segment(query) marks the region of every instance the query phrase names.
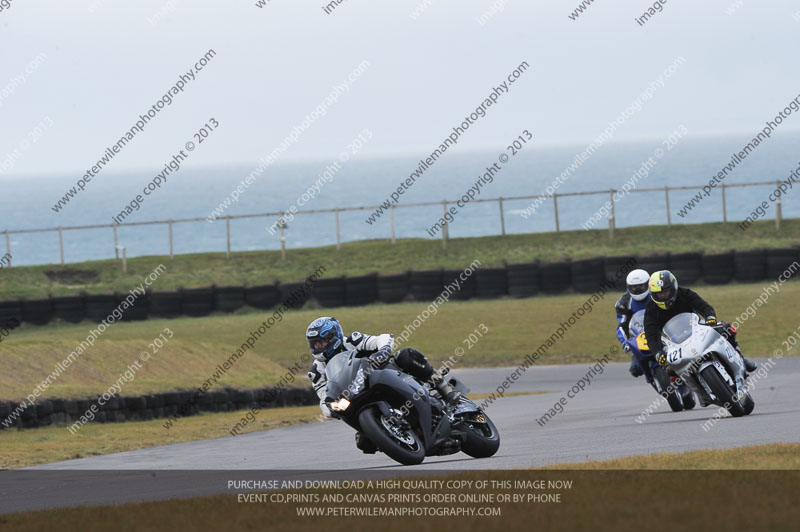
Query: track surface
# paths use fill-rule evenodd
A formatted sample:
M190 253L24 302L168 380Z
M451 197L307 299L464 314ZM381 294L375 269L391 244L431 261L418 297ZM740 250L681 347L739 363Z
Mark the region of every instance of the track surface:
M659 396L641 379L632 379L627 371L627 364L611 364L574 398L569 398L563 412L542 427L536 422L590 370L587 364L530 368L511 388L510 392L549 391L545 394L514 396L497 400L486 410L502 434L500 451L490 459L474 460L463 454L428 458L421 466L405 467L395 463L382 454L364 455L354 447L352 429L336 420L204 441L190 442L49 464L27 470L56 473L58 481L49 487L35 480L9 477L14 472L0 473L0 513L47 507L162 499L225 492L224 482L209 482L207 486L198 486L196 481L176 482L161 492L152 490L152 480L140 473L116 475L125 489L115 490L108 470L218 470L216 478L240 478L223 470L270 470L260 478L297 478L303 470L307 478L323 478L320 473L312 474L308 470L325 470L329 473L347 471L351 478L379 470L385 474L423 474L426 470L451 471L524 468L665 452L725 448L777 442L800 442L800 358L778 359L766 377L758 379L752 392L757 407L750 416L734 419L726 415L707 431L702 426L719 408L712 406L673 414L664 402L640 424L636 419ZM513 368L459 370L458 374L472 389L472 393L491 393ZM110 488L98 494L97 484L108 483Z

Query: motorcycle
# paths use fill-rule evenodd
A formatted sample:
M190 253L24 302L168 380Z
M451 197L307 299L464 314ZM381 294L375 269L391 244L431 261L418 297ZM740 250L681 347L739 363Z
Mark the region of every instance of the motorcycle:
M667 360L670 368L694 391L703 407L713 404L723 407L735 418L750 414L755 406L747 386L744 364L741 354L733 347L727 339L714 328L705 324L700 317L692 313L681 313L672 318L662 329Z
M667 368L659 365L654 355L649 349L644 331L644 320L645 310L640 310L633 315L629 327L632 336L627 341L628 346L639 364L643 369L649 384L661 395L666 399L673 412L692 409L697 405L691 389L681 383L677 387L672 384Z
M358 356L355 350L336 355L327 365L328 395L326 403L334 415L365 435L379 450L401 464L414 465L421 463L426 456L450 455L461 451L474 458L490 457L498 451L500 440L497 428L485 413L474 403L465 397L470 390L460 380L451 376L447 381L462 394L457 405L448 404L436 390L404 373L393 362L380 369L374 369L367 358Z

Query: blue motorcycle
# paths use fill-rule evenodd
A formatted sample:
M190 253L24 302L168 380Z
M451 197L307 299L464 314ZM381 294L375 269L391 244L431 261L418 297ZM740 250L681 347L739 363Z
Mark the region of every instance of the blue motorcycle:
M667 369L659 365L654 355L649 349L644 332L644 320L645 310L640 310L633 315L629 327L631 335L626 341L634 357L641 367L648 383L662 396L666 399L672 411L690 410L694 408L696 403L693 393L686 385L682 384L676 387L672 382Z

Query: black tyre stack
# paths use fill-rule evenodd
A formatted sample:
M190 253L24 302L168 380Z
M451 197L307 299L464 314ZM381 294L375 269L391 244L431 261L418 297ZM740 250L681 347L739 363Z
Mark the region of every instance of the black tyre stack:
M282 292L277 284L272 284L268 285L264 285L248 287L244 289L244 300L247 305L259 309L270 309L279 305L282 300Z
M234 312L245 305L245 288L242 286L223 286L215 288L215 307L217 311L227 313Z
M378 300L378 277L377 273L367 275L350 277L345 278L345 305L350 306L359 306L374 303Z
M430 270L428 271L414 271L410 272L410 291L414 299L418 301L431 301L440 295L443 289L443 270Z
M764 280L766 276L766 251L763 249L754 249L756 250L736 251L734 254L735 278L737 282L752 282Z
M408 296L410 283L408 273L397 274L378 277L378 300L383 303L397 303L403 301Z
M505 267L503 268L482 268L477 270L471 277L475 277L476 288L475 295L479 298L497 298L502 297L508 294L507 272Z
M444 270L443 275L443 287L450 286L453 291L449 296L450 300L454 300L458 301L472 299L476 294L477 286L476 271L464 279L461 277L465 270Z
M117 299L114 294L98 294L96 295L88 294L84 296L86 316L92 321L98 323L105 319L116 309L118 304Z
M549 294L560 293L566 291L572 287L571 261L559 261L557 262L547 263L540 265L541 283L541 292Z
M529 297L537 295L540 290L540 268L538 262L530 262L532 263L512 264L508 264L507 269L508 291L511 296L517 298Z
M317 280L313 287L313 298L323 307L339 307L344 306L345 300L345 282L344 277L337 277L335 278L325 278Z
M670 270L678 280L680 285L692 285L699 281L702 276L703 261L701 253L692 252L672 254L670 258Z
M714 285L721 284L727 284L734 278L735 272L734 252L730 251L725 253L713 254L704 254L702 258L702 264L703 278L706 283Z
M162 291L160 292L152 292L148 300L148 315L161 318L171 318L180 316L182 311L182 293L177 291L174 292Z
M53 310L55 317L70 323L77 323L86 318L84 300L82 296L67 296L63 297L52 297Z
M186 289L182 289L182 314L194 317L205 316L215 311L215 291L213 286L208 288Z
M585 293L593 293L599 290L603 286L606 281L605 276L605 264L604 260L601 256L600 258L592 258L572 261L571 266L571 274L573 286L576 292Z
M769 280L777 280L781 275L785 278L800 277L800 248L796 247L794 248L772 249L766 251L766 275ZM795 262L799 263L792 267ZM794 271L786 271L790 269Z

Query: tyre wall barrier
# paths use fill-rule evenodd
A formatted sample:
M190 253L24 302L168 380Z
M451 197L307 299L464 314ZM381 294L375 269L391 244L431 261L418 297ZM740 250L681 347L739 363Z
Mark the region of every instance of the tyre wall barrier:
M667 253L668 254L649 255L636 257L636 264L629 269L642 269L646 271L650 274L662 270L670 270L671 266L671 255ZM622 286L626 284L626 275L623 275L620 279L621 283L617 286Z
M345 303L345 281L344 277L337 277L335 278L325 278L317 280L312 288L313 296L316 301L323 307L329 308L332 307L342 307Z
M772 249L768 249L766 253L766 271L767 279L772 280L777 280L779 276L784 275L784 278L800 278L800 271L797 266L794 266L793 271L786 271L796 262L800 263L800 246L794 248Z
M652 272L669 268L684 286L695 284L700 280L713 285L736 282L754 282L776 279L796 261L799 265L788 276L800 279L800 247L706 254L693 252L634 257L614 256L546 263L533 262L507 265L503 268L478 269L466 279L460 279L461 270L433 270L384 275L374 273L360 276L319 279L311 288L302 283L277 283L253 287L232 286L185 289L172 292L150 292L136 297L127 309L123 308L122 321L208 315L214 312L232 312L246 305L261 310L274 309L290 298L294 298L293 309L301 308L312 296L322 307L356 306L374 303L398 303L410 298L417 301L433 301L450 285L450 300L465 300L473 298L530 297L540 293L555 294L573 290L579 293L594 293L608 280L614 281L617 289L624 290L626 272L637 267ZM56 318L75 323L85 319L99 323L120 306L130 293L93 294L32 300L0 301L0 327L14 318L21 323L43 325Z
M597 291L606 283L604 258L595 258L571 261L571 270L572 284L576 292L585 293L593 293Z
M763 249L754 249L756 250L736 251L734 254L735 280L739 282L751 282L764 280L766 277L766 251Z
M23 319L22 305L21 301L15 301L10 301L0 302L0 327L11 329L18 327L22 323Z
M544 293L560 293L566 291L572 286L571 267L570 261L560 261L558 262L548 263L540 265L541 283L541 291Z
M215 307L217 311L228 313L233 312L245 305L245 288L242 286L224 286L215 288Z
M44 300L23 300L22 303L23 321L30 324L42 325L51 321L54 315L51 299L46 299Z
M63 297L52 297L52 303L54 316L62 320L72 323L77 323L86 318L84 299L82 296L67 296Z
M405 300L409 293L409 273L403 273L378 277L378 300L383 303L397 303Z
M706 283L714 285L721 284L728 284L734 277L735 271L734 252L730 252L715 254L704 254L702 258L703 279Z
M617 280L617 276L619 272L626 270L629 268L635 269L640 267L638 263L639 259L637 257L624 255L620 256L610 256L605 258L605 280Z
M149 294L148 303L148 315L161 318L170 318L180 316L182 311L182 292L153 292Z
M475 277L475 283L476 287L475 292L476 297L481 298L497 298L502 297L508 294L508 288L506 268L480 268L470 277Z
M476 272L462 280L461 275L464 270L443 270L443 291L448 285L452 291L449 297L450 300L454 300L461 301L470 299L476 296L477 284Z
M116 309L118 304L117 297L114 295L103 294L93 295L88 294L84 296L85 304L85 310L87 318L98 323L105 319Z
M313 288L306 287L304 283L280 283L278 287L280 294L279 300L275 306L279 306L284 302L288 302L291 306L292 309L298 309L304 306L311 298L313 294Z
M256 286L244 288L244 300L247 305L259 309L271 309L279 306L282 300L282 293L277 284Z
M689 252L685 253L672 254L670 257L670 270L676 277L679 281L679 285L689 285L694 284L700 280L702 276L702 257L701 253Z
M431 301L440 295L444 287L444 276L442 270L429 270L425 271L411 271L409 275L410 277L410 292L413 298L418 301Z
M346 277L345 282L345 306L359 306L373 303L378 300L378 274L375 273L366 275L350 277Z
M507 278L509 295L516 298L530 297L537 295L540 291L540 267L537 261L532 263L510 264L507 267Z
M182 298L181 305L182 314L195 317L200 316L205 316L215 311L215 290L213 286L208 288L184 289L181 292Z
M95 415L95 422L116 422L148 420L176 416L182 417L196 414L201 411L218 412L238 411L253 408L267 408L289 406L301 406L318 404L319 400L315 392L310 388L262 388L251 390L235 390L230 388L198 394L192 391L169 392L139 396L114 396L103 405L98 405L99 410ZM96 401L95 397L91 399L46 399L24 409L9 427L31 428L59 424L71 424L77 422ZM18 407L20 403L10 402L0 402L0 421L6 420ZM0 429L6 428L1 422Z

